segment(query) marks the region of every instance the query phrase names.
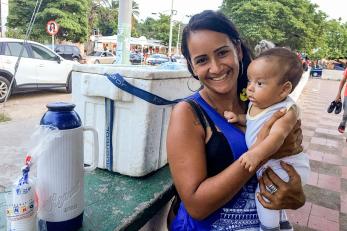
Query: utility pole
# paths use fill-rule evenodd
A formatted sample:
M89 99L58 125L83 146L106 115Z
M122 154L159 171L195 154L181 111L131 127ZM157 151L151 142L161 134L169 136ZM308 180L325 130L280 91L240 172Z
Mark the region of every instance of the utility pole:
M132 7L132 0L120 0L119 3L118 27L117 34L117 38L116 59L116 63L119 64L129 64L130 48L131 25Z
M181 22L178 22L178 31L177 38L176 49L176 53L178 56L180 52L179 51L180 37L180 30Z
M171 4L170 17L170 25L169 40L169 45L168 56L170 57L172 53L171 54L172 42L172 37L173 21L173 16L174 12L173 7L173 1L175 0L171 0Z
M5 37L6 29L6 25L8 13L8 0L0 0L0 37Z

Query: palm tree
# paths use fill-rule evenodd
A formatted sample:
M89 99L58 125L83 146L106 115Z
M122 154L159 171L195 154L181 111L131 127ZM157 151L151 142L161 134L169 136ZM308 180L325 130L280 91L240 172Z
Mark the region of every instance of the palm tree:
M136 20L136 23L139 17L139 6L137 2L136 1L132 1L132 20ZM112 0L110 8L117 9L119 9L119 0Z
M137 35L136 26L138 22L139 16L139 6L137 2L133 0L132 3L132 34ZM111 8L115 9L119 9L119 0L111 0Z

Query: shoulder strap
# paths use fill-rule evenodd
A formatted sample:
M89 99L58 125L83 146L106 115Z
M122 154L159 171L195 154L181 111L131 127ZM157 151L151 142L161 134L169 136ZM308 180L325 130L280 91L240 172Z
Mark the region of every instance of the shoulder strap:
M206 113L195 100L187 98L188 99L184 99L184 101L188 102L192 107L196 114L199 119L200 122L206 131L207 124L209 125L213 133L217 132L217 127L216 129L215 125L211 119Z
M244 134L240 129L233 125L227 122L225 118L218 114L218 112L214 109L202 98L200 94L195 96L196 101L206 113L214 123L220 130L223 133L227 140L234 156L234 159L238 159L246 150L247 152L247 147Z
M206 130L207 124L206 125L206 120L200 107L194 100L187 98L188 99L184 99L184 101L190 104L199 120L199 121L202 125L204 129L205 130Z

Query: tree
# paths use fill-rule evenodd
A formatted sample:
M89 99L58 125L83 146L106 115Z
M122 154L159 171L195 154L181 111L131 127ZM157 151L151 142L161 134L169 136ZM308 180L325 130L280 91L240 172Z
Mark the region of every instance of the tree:
M168 45L169 43L170 20L170 15L161 14L160 12L159 17L159 18L160 19L156 20L152 18L148 18L142 23L138 25L138 30L140 34L145 36L146 38L160 40L164 45ZM180 22L176 22L174 26L173 25L172 38L172 45L176 44L177 43L178 23L183 24ZM181 29L180 33L183 30Z
M68 40L76 42L84 42L88 37L88 26L87 13L91 4L91 0L62 0L58 1L52 0L47 0L42 2L41 6L36 18L30 38L36 40L43 42L49 39L50 36L45 32L46 24L49 20L54 19L59 24L60 28L59 33L56 35L57 39L64 40ZM10 33L16 34L21 38L25 33L27 28L35 6L36 0L9 0L9 12L8 25Z
M105 1L98 0L94 0L89 14L89 25L92 25L92 30L98 28L100 33L105 36L113 35L117 33L118 23L119 0L114 0L106 5L102 3ZM138 35L136 28L137 23L139 15L139 5L134 1L132 1L132 31L131 33L133 37Z
M327 46L320 47L323 51L325 53L321 54L325 56L325 57L338 59L339 58L347 58L347 23L343 24L338 20L329 20L326 24L324 32L321 37L321 38Z
M293 49L304 50L311 50L316 44L322 29L322 23L324 22L326 15L321 12L317 12L317 5L312 4L307 0L280 0L276 1L260 0L224 0L221 9L227 16L229 16L239 29L243 37L251 48L255 46L260 40L267 39L272 41L281 46L288 46Z

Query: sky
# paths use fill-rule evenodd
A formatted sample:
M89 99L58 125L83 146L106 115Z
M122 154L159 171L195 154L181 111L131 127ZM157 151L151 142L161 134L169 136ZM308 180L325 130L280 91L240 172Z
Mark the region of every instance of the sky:
M198 13L206 9L217 10L220 5L222 4L222 0L174 0L174 4L173 9L177 11L177 15L172 19L186 23L189 19L184 15L190 15ZM326 13L330 18L337 19L340 17L342 17L343 22L347 22L347 0L311 0L312 3L319 5L319 9ZM151 13L159 13L169 14L171 7L171 0L134 0L139 4L140 12L140 19L144 19L147 17L151 17L155 18L157 17Z
M207 9L216 10L222 4L222 0L174 0L173 5L173 9L177 11L177 15L174 16L173 20L181 21L187 23L189 19L185 15L192 15L200 12ZM171 0L134 0L139 4L140 14L140 19L144 19L147 17L151 17L155 18L157 17L151 13L161 13L169 15L171 7Z
M311 0L311 2L316 4L319 5L319 10L321 10L326 13L329 17L331 19L337 19L340 17L341 17L343 22L347 22L347 1L345 0Z

